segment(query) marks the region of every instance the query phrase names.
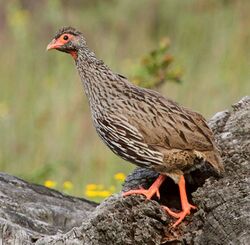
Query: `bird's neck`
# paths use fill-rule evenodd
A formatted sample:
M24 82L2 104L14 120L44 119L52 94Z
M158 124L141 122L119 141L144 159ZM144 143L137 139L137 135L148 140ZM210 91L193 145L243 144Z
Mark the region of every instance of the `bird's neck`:
M90 106L92 109L97 106L103 107L111 103L115 98L119 97L123 89L127 84L119 78L119 76L111 71L109 67L104 64L101 60L97 59L95 55L92 51L88 50L78 50L78 56L76 60L76 65L82 82L84 87L85 92L89 102Z
M91 51L91 50L86 47L81 47L77 52L77 54L76 63L79 64L88 66L92 64L99 65L97 64L104 63L96 57L95 53Z

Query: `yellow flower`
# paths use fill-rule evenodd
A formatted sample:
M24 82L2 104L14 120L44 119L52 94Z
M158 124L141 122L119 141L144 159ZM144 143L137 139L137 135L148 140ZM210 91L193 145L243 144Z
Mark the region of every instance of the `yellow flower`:
M123 182L126 178L125 174L121 172L119 172L114 175L114 179L119 181Z
M63 189L66 190L70 190L74 187L72 182L70 181L65 181L63 184Z
M97 197L97 191L92 190L88 190L88 188L85 192L85 195L88 197Z
M111 192L107 190L102 190L104 191L98 191L97 194L98 197L103 197L103 198L107 197L111 195Z
M113 185L108 188L104 187L104 185L100 184L89 184L87 185L86 186L85 191L84 193L86 197L95 198L93 197L105 198L111 195L115 190L115 186L113 186Z
M96 190L97 189L97 185L95 184L89 184L86 186L86 190L93 191L91 190Z
M55 181L51 180L47 180L44 182L44 186L50 188L54 188L57 184Z

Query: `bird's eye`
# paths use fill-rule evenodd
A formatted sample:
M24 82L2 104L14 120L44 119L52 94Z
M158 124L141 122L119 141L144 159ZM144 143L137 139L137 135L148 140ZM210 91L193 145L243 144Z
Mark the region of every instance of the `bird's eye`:
M63 38L64 40L68 40L69 37L66 35L64 35Z

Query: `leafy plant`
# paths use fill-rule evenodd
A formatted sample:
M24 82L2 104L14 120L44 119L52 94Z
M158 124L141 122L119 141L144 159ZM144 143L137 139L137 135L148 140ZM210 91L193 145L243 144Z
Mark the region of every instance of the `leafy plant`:
M157 47L148 54L142 58L140 63L135 69L135 74L133 77L133 82L138 85L147 88L156 88L168 81L173 81L179 83L181 82L182 70L175 68L170 68L174 60L173 56L168 53L170 45L170 40L166 37L160 41L158 48Z

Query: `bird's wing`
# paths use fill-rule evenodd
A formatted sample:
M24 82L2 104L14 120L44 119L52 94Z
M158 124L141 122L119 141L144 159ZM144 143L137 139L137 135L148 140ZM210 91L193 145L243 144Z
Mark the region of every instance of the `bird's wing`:
M143 89L142 93L143 97L139 100L136 97L135 102L139 108L135 113L135 115L128 116L129 122L136 127L143 136L145 143L152 147L160 147L170 149L192 150L203 151L208 151L213 150L214 146L212 133L203 117L199 114L178 105L174 102L165 98L156 92L154 91ZM133 103L133 98L130 98L130 103Z

